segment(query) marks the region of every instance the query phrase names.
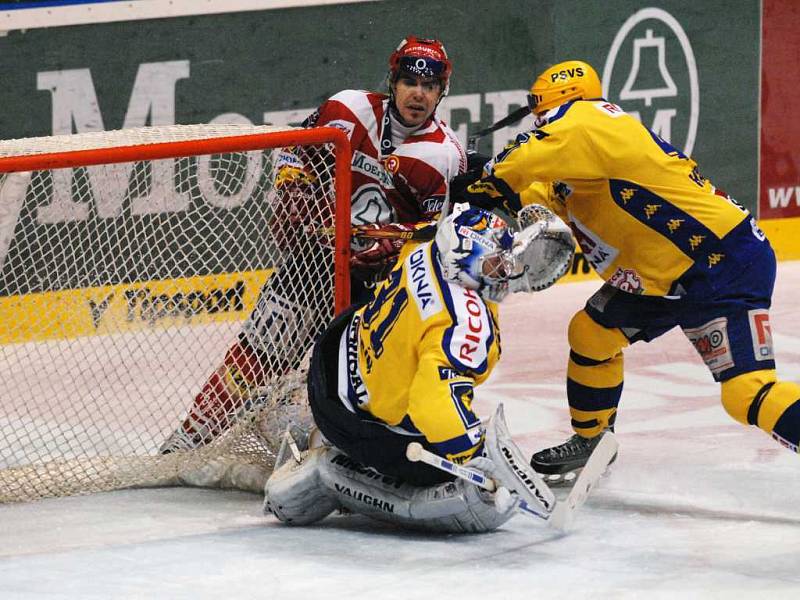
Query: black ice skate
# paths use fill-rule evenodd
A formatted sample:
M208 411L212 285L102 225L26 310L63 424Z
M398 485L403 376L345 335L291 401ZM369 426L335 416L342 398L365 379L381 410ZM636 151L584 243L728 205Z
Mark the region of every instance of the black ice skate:
M565 442L559 445L536 452L531 459L530 464L545 480L551 487L572 485L602 437L602 433L594 438L586 438L576 434ZM616 461L616 453L610 462Z

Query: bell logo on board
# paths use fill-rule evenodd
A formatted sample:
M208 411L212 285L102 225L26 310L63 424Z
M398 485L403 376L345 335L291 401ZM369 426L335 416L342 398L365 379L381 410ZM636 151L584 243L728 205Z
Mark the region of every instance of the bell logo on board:
M656 8L645 8L633 14L619 29L614 39L604 66L602 80L604 97L620 106L627 112L637 118L659 136L690 156L696 137L699 115L699 88L697 67L691 44L680 23L667 11Z

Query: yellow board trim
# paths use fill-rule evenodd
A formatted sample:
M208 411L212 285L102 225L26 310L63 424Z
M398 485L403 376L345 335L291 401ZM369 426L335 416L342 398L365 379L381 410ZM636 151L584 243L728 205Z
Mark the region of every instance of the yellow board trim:
M242 320L248 316L271 270L232 273L126 284L14 296L0 298L0 320L4 325L0 330L0 344L70 338L157 329L180 325L191 325Z
M774 250L779 261L788 260L800 260L800 217L791 217L793 218L765 219L758 221L759 226L766 234Z

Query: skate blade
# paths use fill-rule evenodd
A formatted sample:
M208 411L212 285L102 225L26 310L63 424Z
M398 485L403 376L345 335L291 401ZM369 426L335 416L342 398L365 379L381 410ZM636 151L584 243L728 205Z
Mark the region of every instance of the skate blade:
M540 474L546 483L552 488L568 488L572 487L583 469L584 468L579 468L572 471L560 474ZM612 460L612 461L602 474L602 477L607 477L611 471L611 465L616 458L616 454Z
M565 488L573 486L582 469L576 469L576 470L560 474L543 474L542 477L550 488Z

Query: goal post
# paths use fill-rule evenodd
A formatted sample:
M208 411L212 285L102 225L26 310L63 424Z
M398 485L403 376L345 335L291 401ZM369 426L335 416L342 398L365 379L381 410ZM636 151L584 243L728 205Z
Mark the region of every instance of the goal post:
M137 486L175 484L212 462L234 457L240 471L259 475L243 488L256 487L274 459L279 432L262 430L257 417L280 397L302 395L302 376L296 372L270 381L237 410L225 435L198 450L159 455L159 444L173 431L203 384L239 336L244 323L271 282L283 278L282 298L304 328L318 329L349 304L350 198L350 148L346 133L334 128L287 128L214 124L157 127L0 141L0 381L0 503ZM313 180L313 190L288 197L274 185L277 167L287 157L302 164ZM298 343L298 333L286 323L282 344Z

